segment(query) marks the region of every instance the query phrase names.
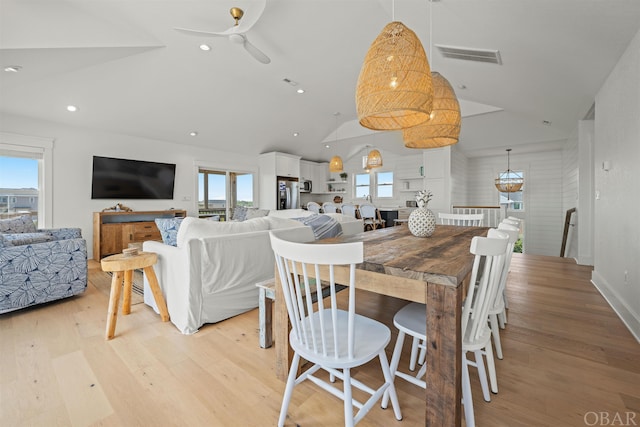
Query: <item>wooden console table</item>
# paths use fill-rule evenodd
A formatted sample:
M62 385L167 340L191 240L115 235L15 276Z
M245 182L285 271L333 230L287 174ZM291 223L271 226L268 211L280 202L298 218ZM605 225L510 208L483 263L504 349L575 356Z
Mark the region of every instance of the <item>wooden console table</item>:
M93 217L93 258L97 261L107 256L120 253L131 243L153 240L161 240L161 235L154 221L157 218L186 217L186 210L165 210L163 211L142 211L120 212L111 211L107 212L94 212Z

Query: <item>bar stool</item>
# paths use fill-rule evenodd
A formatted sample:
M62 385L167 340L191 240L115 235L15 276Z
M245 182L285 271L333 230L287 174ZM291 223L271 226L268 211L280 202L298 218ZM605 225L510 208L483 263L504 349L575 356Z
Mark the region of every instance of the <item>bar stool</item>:
M102 259L101 264L102 270L106 272L112 272L112 278L105 340L110 340L115 336L115 332L121 288L124 280L124 289L122 311L123 316L131 313L131 303L132 281L133 271L137 269L142 269L147 276L152 293L161 315L161 319L164 323L169 320L169 316L166 304L159 286L158 281L152 266L157 262L157 254L150 252L141 252L135 255L116 254Z

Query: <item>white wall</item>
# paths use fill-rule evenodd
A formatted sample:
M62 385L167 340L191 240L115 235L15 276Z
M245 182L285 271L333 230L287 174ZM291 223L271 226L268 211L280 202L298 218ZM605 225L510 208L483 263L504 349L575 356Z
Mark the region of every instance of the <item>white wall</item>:
M468 202L468 170L469 160L459 148L455 144L451 149L451 201L452 205L459 205L466 206L470 205Z
M594 264L593 281L640 342L640 261L640 229L638 218L640 203L638 196L640 180L640 32L638 32L598 93L596 99L594 164L595 162L595 192L600 195L595 199ZM602 164L606 161L610 163L610 171L602 170Z
M578 203L577 209L578 213L577 223L578 245L577 263L584 265L593 265L594 251L594 156L594 148L595 132L593 120L581 120L578 125L579 176Z
M558 256L560 251L564 221L564 213L562 209L562 152L558 150L521 154L515 149L510 153L511 169L524 171L524 196L525 212L515 214L524 219L524 247L526 253L542 255ZM498 173L505 170L507 165L506 155L500 156L469 158L468 163L468 173L469 205L497 205L499 201L499 195L494 185L494 181Z
M566 145L562 150L562 213L573 208L578 208L579 156L578 134L576 130L567 141ZM576 211L571 221L574 225L569 227L565 252L565 256L578 259L578 244L579 211Z
M75 128L13 115L1 114L0 119L0 131L31 136L45 137L54 139L53 150L53 210L51 214L51 223L53 227L80 227L88 245L90 259L92 255L92 213L114 205L119 201L135 210L161 210L172 208L188 210L189 215L197 215L197 200L196 163L202 163L225 170L231 169L256 173L258 169L257 158L246 158L241 155L193 146L178 145L173 143ZM91 200L92 155L171 163L177 163L174 200Z

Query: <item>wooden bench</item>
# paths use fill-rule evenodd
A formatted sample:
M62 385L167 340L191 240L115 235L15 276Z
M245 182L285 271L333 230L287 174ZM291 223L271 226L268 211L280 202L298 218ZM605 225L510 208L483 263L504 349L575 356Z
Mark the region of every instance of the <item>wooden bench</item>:
M259 289L259 344L261 348L268 348L272 346L273 342L272 330L273 324L273 301L275 301L275 279L273 278L255 284ZM330 295L330 290L327 285L323 285L322 293L323 299ZM317 295L315 285L311 287L312 293L312 302L317 302ZM336 291L338 292L346 288L346 286L336 284Z

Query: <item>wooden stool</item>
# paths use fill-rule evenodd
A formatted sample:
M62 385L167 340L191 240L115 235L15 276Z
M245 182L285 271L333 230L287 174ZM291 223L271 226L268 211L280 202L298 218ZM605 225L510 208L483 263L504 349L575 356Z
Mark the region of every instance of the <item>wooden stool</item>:
M122 284L124 278L124 290L122 312L123 316L131 313L131 303L132 281L133 271L137 269L142 269L146 275L162 320L164 323L169 320L168 310L160 289L156 275L152 266L157 262L157 254L149 252L142 252L133 256L126 256L123 254L117 254L101 259L101 266L103 271L113 273L111 285L106 332L105 340L109 340L114 337L116 325L119 299Z

